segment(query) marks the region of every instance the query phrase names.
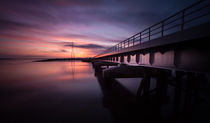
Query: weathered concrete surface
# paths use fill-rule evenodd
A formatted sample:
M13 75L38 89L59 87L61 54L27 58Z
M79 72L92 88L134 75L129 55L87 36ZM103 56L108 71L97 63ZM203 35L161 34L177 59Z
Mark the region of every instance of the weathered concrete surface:
M204 24L194 27L187 29L183 31L177 32L163 37L148 41L147 41L143 43L126 48L122 49L119 51L113 51L106 54L103 54L99 56L96 57L98 58L113 55L125 53L132 52L140 50L145 50L149 48L159 47L161 46L173 44L181 42L189 41L195 39L197 39L205 37L209 37L210 35L209 26L210 28L210 22L205 24ZM201 43L200 41L199 43Z
M136 64L141 65L146 65L152 67L163 67L166 69L170 69L181 70L191 72L201 72L210 73L210 56L209 58L210 50L209 46L210 36L210 31L208 31L209 27L210 27L210 23L206 23L199 26L184 30L180 32L175 33L165 36L164 37L152 40L126 48L122 49L119 51L114 51L97 57L96 59L105 60L112 62L129 63L130 59L130 56L133 55L138 56L136 59Z
M94 67L108 66L116 66L120 63L106 62L108 61L94 61L92 62Z
M150 76L159 76L160 72L162 75L163 73L168 76L169 74L170 76L171 72L172 71L164 69L156 68L141 66L129 66L124 64L117 67L109 68L108 68L102 71L104 72L102 73L104 78L131 78L144 77L147 75L145 74L150 74Z
M124 54L121 54L113 56L108 56L108 60L111 62L115 62L128 63L128 57L126 56L132 55L136 55L133 57L139 56L137 60L136 64L141 65L146 65L152 67L163 67L166 69L170 69L181 70L191 72L205 72L210 73L210 56L209 58L210 50L209 45L210 37L206 37L204 38L191 40L189 41L185 41L173 44L157 47L150 48L146 50L140 50L133 53L132 52ZM113 59L112 57L118 57L118 61L114 60L117 58Z

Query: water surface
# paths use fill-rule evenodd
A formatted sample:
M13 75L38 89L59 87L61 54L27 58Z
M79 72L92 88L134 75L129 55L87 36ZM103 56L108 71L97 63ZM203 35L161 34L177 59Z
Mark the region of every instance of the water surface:
M1 92L0 111L4 122L60 122L58 123L65 122L111 122L111 117L107 109L104 108L102 104L102 93L97 79L94 75L94 71L92 68L91 64L83 62L42 62L20 61L12 61L1 61L0 69L0 94Z
M91 63L77 61L73 62L33 62L29 60L0 60L0 111L1 115L0 122L5 123L17 123L21 122L34 123L82 123L86 122L97 123L121 123L123 122L130 123L170 122L200 122L209 121L208 116L210 112L210 93L209 89L210 87L209 80L204 79L187 81L190 82L195 82L196 84L190 93L184 88L180 93L180 98L178 101L175 93L176 90L173 84L168 84L167 94L164 98L164 101L160 103L159 99L155 91L144 98L144 96L139 96L138 92L141 86L142 78L110 79L105 79L100 76L101 75L100 70L94 69ZM150 89L154 89L157 82L156 78L151 78L150 84ZM183 85L187 84L185 81L186 77L184 77L182 81Z

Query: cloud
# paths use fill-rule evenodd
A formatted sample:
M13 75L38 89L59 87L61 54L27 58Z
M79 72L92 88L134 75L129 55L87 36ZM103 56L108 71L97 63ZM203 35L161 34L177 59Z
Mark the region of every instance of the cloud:
M76 34L72 33L62 33L60 34L56 34L54 35L61 36L67 38L81 39L84 40L84 39L88 40L92 40L100 42L101 41L108 42L112 42L119 41L119 39L123 39L126 37L120 36L122 37L112 36L108 35L110 36L104 36L99 34L87 33Z
M189 5L196 0L126 0L0 0L0 45L5 49L7 48L1 45L5 42L17 41L18 42L25 42L25 45L21 45L22 50L35 47L29 47L28 42L36 44L36 49L33 50L43 49L47 51L55 50L61 54L67 52L64 50L54 49L54 45L58 46L59 48L64 49L71 46L67 41L74 41L75 43L74 47L87 49L93 51L104 50L105 48L125 39L142 30L152 25L183 8ZM57 43L52 44L53 40Z
M83 45L73 45L74 47L79 48L92 49L97 49L106 48L100 45L94 44L85 44ZM72 47L72 44L67 44L69 45L63 45L66 47Z
M69 51L62 49L60 50L54 50L51 52L55 52L60 53L58 52L64 53Z
M41 55L22 55L8 54L4 54L0 53L0 59L5 58L19 58L23 59L30 58L28 59L33 58L46 58L49 56Z
M43 51L40 52L44 53L64 53L68 52L68 51L64 49L59 49L61 50L57 49L59 50L53 50Z
M10 29L10 30L20 28L33 28L35 27L29 24L23 23L22 23L10 20L2 19L0 19L0 28L1 26L0 30L5 30L3 31Z
M63 49L61 50L59 51L61 52L66 52L68 51Z

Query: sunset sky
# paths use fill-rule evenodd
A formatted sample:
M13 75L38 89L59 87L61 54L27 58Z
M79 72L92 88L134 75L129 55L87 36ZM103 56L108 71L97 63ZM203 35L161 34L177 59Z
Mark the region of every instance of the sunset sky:
M125 39L151 25L184 8L197 0L0 0L0 58L59 58L70 57L71 51L71 42L74 42L74 52L76 57L91 57L101 52L107 48Z

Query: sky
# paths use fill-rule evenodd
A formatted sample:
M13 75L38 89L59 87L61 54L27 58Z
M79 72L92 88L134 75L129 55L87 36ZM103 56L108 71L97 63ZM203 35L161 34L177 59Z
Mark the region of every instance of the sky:
M72 51L76 57L93 57L106 49L125 39L158 22L197 1L199 0L0 0L0 58L62 58L71 57Z

